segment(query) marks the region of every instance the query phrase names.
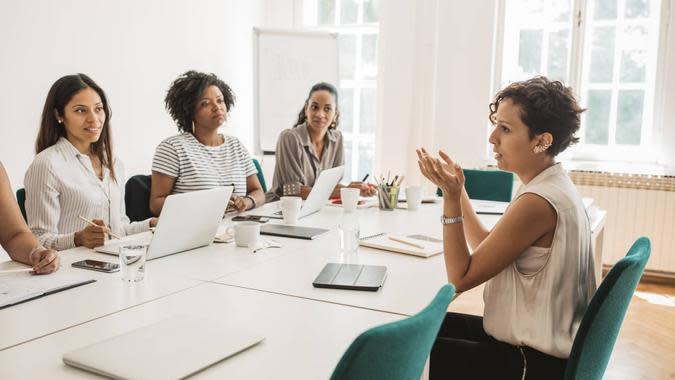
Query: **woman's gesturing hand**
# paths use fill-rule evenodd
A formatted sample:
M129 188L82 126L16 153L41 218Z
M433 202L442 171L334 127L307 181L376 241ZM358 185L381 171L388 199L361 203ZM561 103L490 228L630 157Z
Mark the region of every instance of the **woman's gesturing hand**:
M462 168L449 157L446 153L441 150L438 151L441 159L430 156L424 148L416 149L418 157L418 164L423 175L442 190L444 198L450 197L451 198L459 199L461 195L465 180Z

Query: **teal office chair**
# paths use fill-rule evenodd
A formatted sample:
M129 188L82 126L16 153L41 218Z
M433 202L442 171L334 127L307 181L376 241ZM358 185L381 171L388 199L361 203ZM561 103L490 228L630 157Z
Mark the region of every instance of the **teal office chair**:
M16 196L19 207L24 219L27 224L27 215L25 206L26 198L26 193L24 188L21 188L16 191Z
M513 173L497 170L483 170L463 169L465 177L465 187L469 198L474 199L508 202L511 201L514 178ZM442 197L442 191L437 188L437 195Z
M605 371L622 322L633 294L641 277L650 254L651 249L649 238L641 237L632 246L626 256L614 265L600 285L592 299L582 320L573 344L566 368L565 379L601 379Z
M341 358L332 375L330 380L367 379L386 379L390 380L405 379L419 379L446 313L448 306L454 295L455 290L453 284L447 284L442 287L429 305L419 313L406 319L369 329L356 338Z
M265 180L261 166L257 159L253 158L252 159L252 160L257 170L257 176L262 187L263 192L265 193L267 192L267 188Z

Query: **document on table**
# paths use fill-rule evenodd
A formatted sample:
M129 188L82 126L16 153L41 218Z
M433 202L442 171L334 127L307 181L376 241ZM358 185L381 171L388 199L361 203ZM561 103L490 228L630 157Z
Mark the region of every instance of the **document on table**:
M75 273L71 273L67 271L58 271L51 274L45 275L37 275L27 272L12 272L0 274L0 309L46 295L96 281L85 274Z

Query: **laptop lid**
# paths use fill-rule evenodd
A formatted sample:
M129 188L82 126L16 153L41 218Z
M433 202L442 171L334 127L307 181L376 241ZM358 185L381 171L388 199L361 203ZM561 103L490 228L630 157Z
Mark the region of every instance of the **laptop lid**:
M218 362L234 355L260 342L264 339L261 335L231 326L227 326L226 322L191 316L177 316L125 333L64 354L62 359L65 364L108 377L123 379L175 379L184 378Z
M299 214L299 218L307 216L320 210L326 203L335 187L343 176L344 170L344 166L340 166L334 168L323 170L319 175L307 198L303 203ZM253 210L246 215L260 216L277 219L283 218L279 206L279 202L273 202L264 205L259 209Z
M148 248L147 259L152 259L176 253L211 244L224 214L228 202L233 191L233 186L226 186L211 189L172 195L167 197L158 220L152 239Z
M338 183L344 174L344 166L339 166L334 168L324 170L320 172L319 176L316 180L314 185L307 198L303 203L302 207L299 214L299 217L303 217L318 211L323 207Z

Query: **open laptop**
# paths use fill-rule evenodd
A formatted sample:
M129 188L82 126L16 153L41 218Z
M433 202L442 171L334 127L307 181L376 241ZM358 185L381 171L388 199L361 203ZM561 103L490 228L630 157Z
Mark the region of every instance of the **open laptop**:
M224 321L185 315L178 315L162 321L65 353L62 358L65 364L108 377L123 379L183 379L253 346L262 341L264 337L258 333L239 326L233 326Z
M303 203L298 218L302 218L319 211L326 203L334 189L342 177L344 172L344 166L340 166L334 168L323 170L319 175L306 200ZM252 211L249 215L261 216L270 218L281 219L283 218L282 212L278 208L279 206L278 201L264 206L257 210Z
M102 246L94 248L96 252L118 255L120 245L136 245L149 244L147 255L148 260L184 251L203 246L209 245L213 240L233 190L232 185L210 189L167 196L153 235L145 234L137 239L111 240Z

